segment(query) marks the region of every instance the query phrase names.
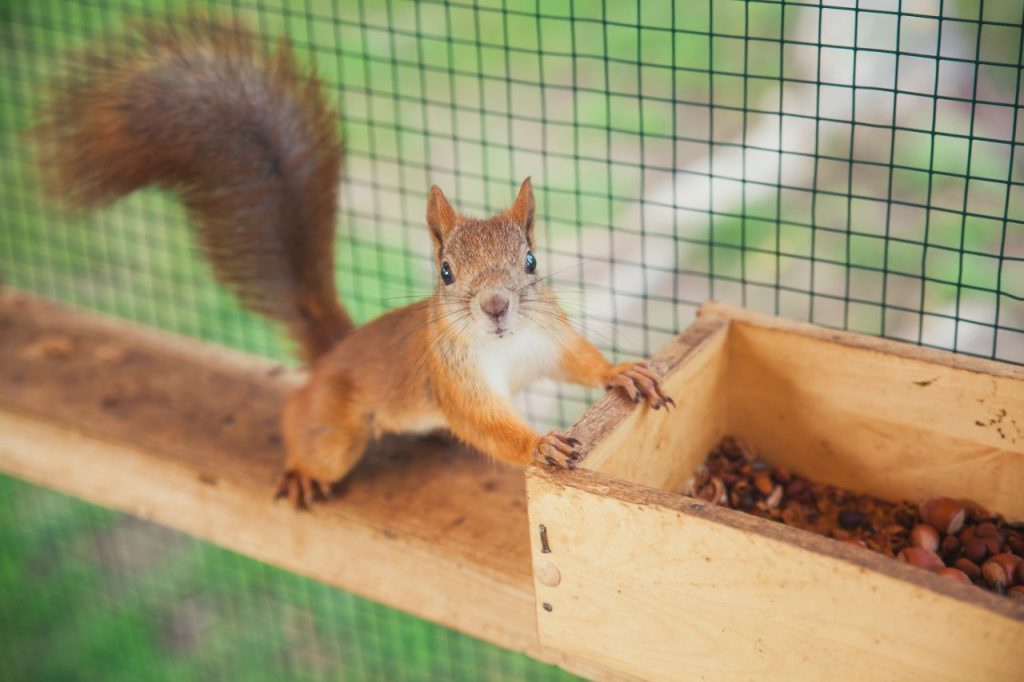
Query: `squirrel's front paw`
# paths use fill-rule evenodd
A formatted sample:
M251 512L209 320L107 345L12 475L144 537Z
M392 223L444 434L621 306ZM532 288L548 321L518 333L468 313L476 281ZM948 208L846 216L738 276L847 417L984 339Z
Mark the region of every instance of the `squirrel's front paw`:
M274 500L286 497L295 509L310 509L316 500L326 500L331 498L331 488L330 484L307 475L297 468L288 468L279 477L274 490Z
M575 469L584 456L576 449L581 443L577 439L569 437L556 431L552 431L541 437L533 454L536 461L560 468Z
M611 389L615 387L622 389L629 399L636 403L644 401L653 409L659 409L664 406L668 409L668 406L675 407L675 401L663 392L659 378L650 371L647 362L626 362L616 366L613 371L606 388Z

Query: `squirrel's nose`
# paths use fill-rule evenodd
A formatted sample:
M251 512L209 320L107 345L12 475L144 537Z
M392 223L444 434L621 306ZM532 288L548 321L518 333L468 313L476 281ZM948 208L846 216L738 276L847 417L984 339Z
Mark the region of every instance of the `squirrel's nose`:
M488 315L496 321L500 320L504 316L508 309L509 305L509 298L499 294L495 294L481 304L481 309Z

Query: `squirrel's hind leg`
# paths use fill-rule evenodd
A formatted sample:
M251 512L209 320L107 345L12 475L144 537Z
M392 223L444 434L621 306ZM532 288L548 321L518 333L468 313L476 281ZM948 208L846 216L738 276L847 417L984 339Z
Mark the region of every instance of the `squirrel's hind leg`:
M283 429L286 452L285 466L275 488L274 498L287 497L296 508L309 508L318 499L330 498L331 485L345 477L361 458L371 437L370 418L361 408L366 404L355 395L356 388L352 381L343 375L327 376L315 374L313 380L290 396L283 415Z

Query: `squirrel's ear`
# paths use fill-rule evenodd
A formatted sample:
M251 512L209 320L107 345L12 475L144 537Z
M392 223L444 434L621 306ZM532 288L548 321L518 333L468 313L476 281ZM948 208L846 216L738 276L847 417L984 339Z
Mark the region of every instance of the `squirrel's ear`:
M436 247L440 250L445 240L456 225L457 215L440 188L436 185L431 187L427 209L427 222Z
M533 247L535 203L532 187L531 178L527 177L523 182L516 200L512 207L507 212L508 218L523 229L529 246Z

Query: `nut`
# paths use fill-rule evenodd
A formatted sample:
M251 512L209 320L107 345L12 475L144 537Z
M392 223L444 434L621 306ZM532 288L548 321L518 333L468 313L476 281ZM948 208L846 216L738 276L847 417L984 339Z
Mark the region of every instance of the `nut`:
M977 537L991 537L999 534L998 528L990 521L986 521L978 524L975 528L975 533Z
M939 556L930 550L918 547L907 547L900 552L897 558L902 561L926 570L935 571L944 567L944 564Z
M687 494L760 517L866 549L942 575L946 579L1006 594L1015 588L1024 588L1024 524L1009 524L1002 516L952 498L938 496L920 504L908 501L891 502L809 479L763 459L739 440L725 438L696 471L687 486ZM1017 589L1012 598L1024 600L1023 589Z
M1018 585L1010 588L1007 593L1007 596L1021 604L1024 604L1024 585Z
M948 567L944 567L937 570L936 573L942 577L969 585L973 584L969 577L962 571L956 568Z
M961 544L956 535L948 535L943 540L940 546L940 554L948 561L954 559L959 555L961 548Z
M932 552L937 552L940 545L940 537L938 531L933 527L927 524L919 524L914 526L911 532L910 539L912 546L926 549Z
M991 536L989 537L980 538L984 543L989 554L997 554L1002 550L1003 544L1002 539L997 536Z
M963 548L964 556L979 565L985 560L989 553L984 539L978 538L972 538L964 543Z
M1016 583L1016 576L1017 570L1024 560L1014 554L1006 553L998 553L990 557L989 561L997 562L1002 566L1006 574L1008 586Z
M711 477L709 481L698 491L697 497L714 504L724 504L727 500L726 488L722 480L717 477Z
M999 562L990 559L982 564L981 568L982 576L991 589L1000 595L1004 594L1008 586L1008 579L1005 569Z
M972 581L981 579L981 571L978 565L966 557L962 557L954 562L954 567L960 570Z
M924 502L920 507L919 512L924 522L945 534L955 534L959 532L963 525L966 516L964 508L958 501L945 497L939 497Z

